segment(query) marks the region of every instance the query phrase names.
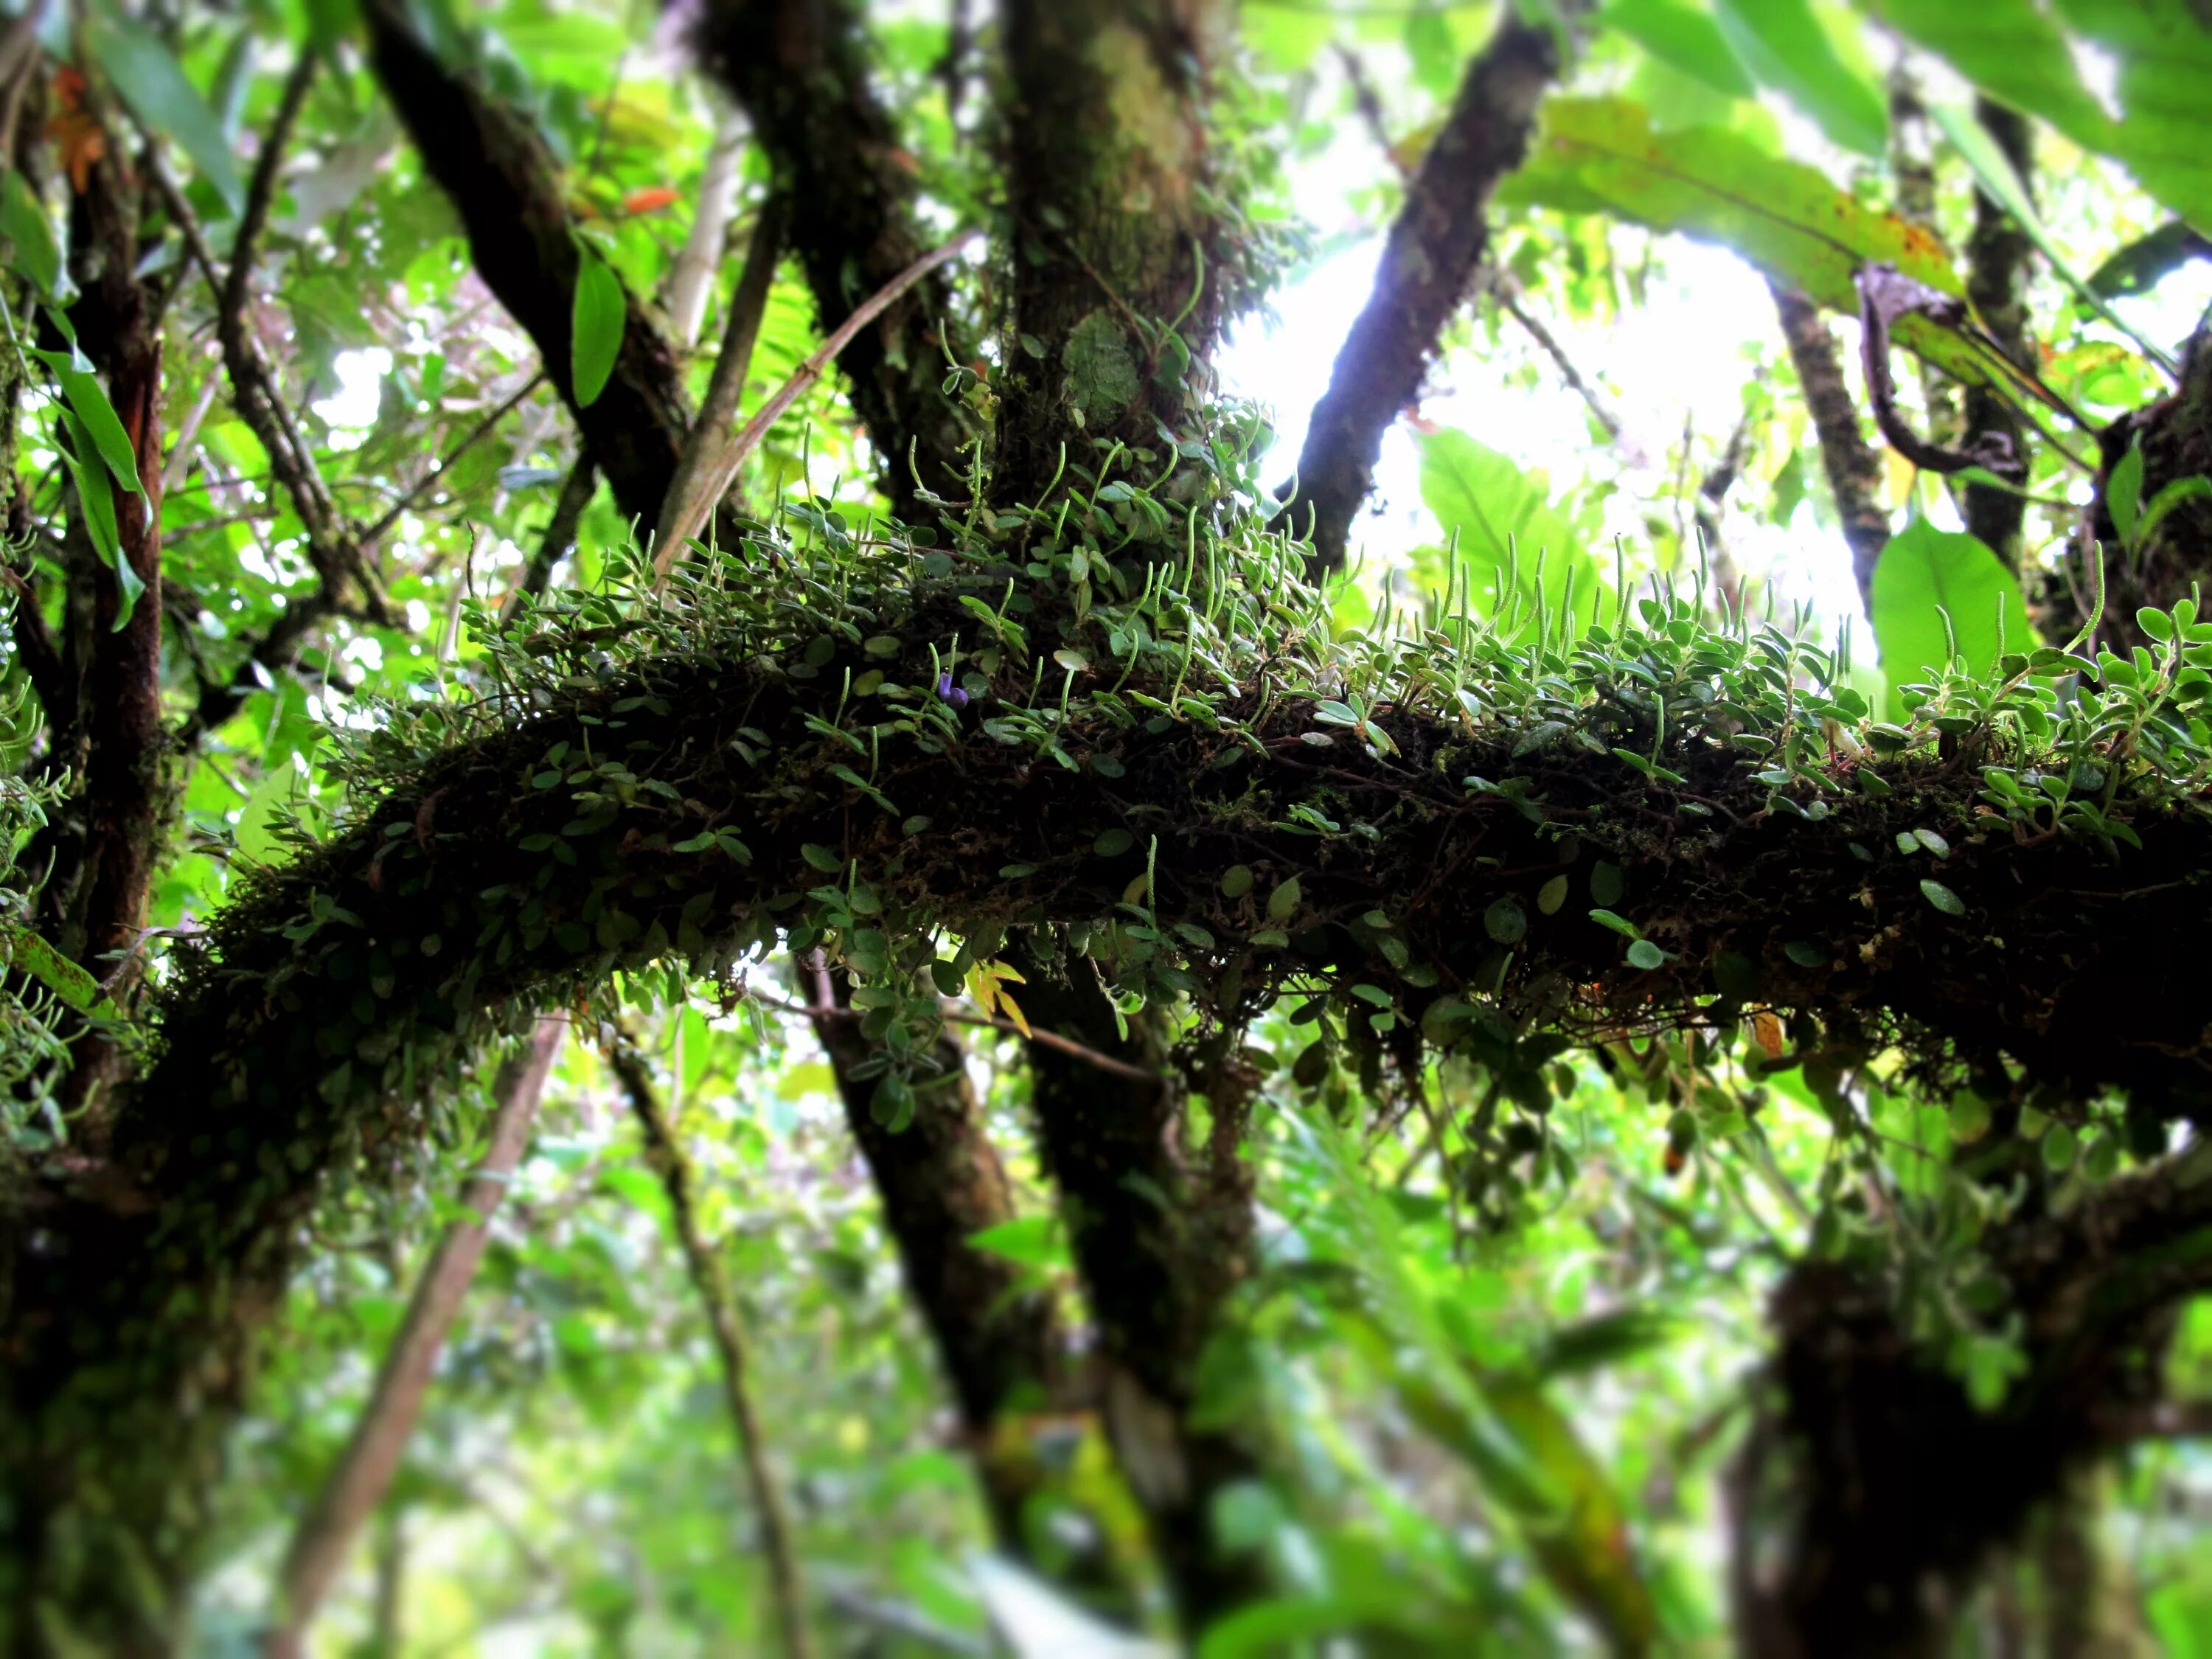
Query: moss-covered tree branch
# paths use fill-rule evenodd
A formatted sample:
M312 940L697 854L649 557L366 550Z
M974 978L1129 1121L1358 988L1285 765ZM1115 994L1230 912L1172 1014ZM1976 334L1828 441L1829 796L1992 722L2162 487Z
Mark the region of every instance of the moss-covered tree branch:
M1701 634L1688 597L1563 642L1447 628L1374 655L1317 643L1282 544L1248 531L1177 565L1127 563L1120 603L1078 616L1057 579L1024 588L988 565L942 579L866 561L836 586L686 577L677 605L567 596L497 647L493 696L474 711L408 707L346 767L365 803L350 827L240 893L170 995L157 1061L115 1127L112 1163L20 1195L8 1244L13 1367L7 1452L25 1523L66 1528L90 1467L128 1515L189 1513L305 1213L370 1135L412 1133L409 1112L486 1036L579 988L668 957L726 975L750 951L827 943L902 1011L894 1054L933 1030L938 998L925 973L939 929L986 956L1012 927L1058 926L1124 989L1194 997L1227 1021L1287 986L1316 988L1332 1040L1409 1064L1425 1042L1468 1045L1509 1084L1570 1042L1733 1017L1752 1003L1799 1010L1806 1042L1841 1055L1896 1043L1929 1069L2037 1079L2063 1099L2124 1087L2149 1112L2201 1112L2209 1094L2205 1011L2173 972L2212 925L2212 833L2190 743L2164 713L2192 690L2193 617L2160 681L2108 689L2063 712L2021 674L1995 703L1961 681L1935 691L1913 732L1861 725L1814 647L1773 633ZM1121 502L1040 514L1025 537L1111 535ZM183 1562L187 1529L142 1540L150 1559ZM1056 635L1092 666L1069 667L1026 647ZM765 568L767 549L730 551L731 570ZM175 1272L156 1281L137 1267L158 1251ZM968 693L964 709L937 694L950 672Z

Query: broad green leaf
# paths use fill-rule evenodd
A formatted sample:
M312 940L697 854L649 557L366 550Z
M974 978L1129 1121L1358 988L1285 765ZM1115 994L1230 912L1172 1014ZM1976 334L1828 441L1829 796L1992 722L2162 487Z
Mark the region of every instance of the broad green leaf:
M253 861L266 865L279 860L285 848L275 836L274 828L278 811L290 801L298 773L289 762L272 767L245 799L233 836L239 852Z
M2204 141L2208 88L2212 88L2212 26L2191 0L2057 0L2057 10L2069 26L2119 60L2116 94L2122 114L2112 128L2109 152L2126 165L2144 189L2204 233L2212 234L2212 145Z
M1527 164L1501 185L1498 198L1507 205L1547 205L1571 212L1602 212L1662 231L1679 232L1731 248L1770 276L1832 309L1856 314L1858 301L1853 276L1863 263L1886 264L1947 295L1962 296L1964 286L1941 244L1927 229L1863 204L1814 167L1784 159L1743 131L1711 125L1657 132L1647 111L1629 100L1553 98L1546 106L1541 133ZM1980 385L1989 379L1979 354L1955 336L1915 314L1900 319L1893 332L1897 342L1966 382Z
M1905 711L1898 687L1925 679L1947 665L1946 613L1964 667L1978 676L1989 673L2001 651L2031 649L2034 639L2017 580L1985 544L1968 533L1942 532L1922 518L1890 540L1878 558L1870 587L1870 617L1889 687L1889 717L1899 720ZM2002 646L1997 622L2001 606L2003 618Z
M0 234L4 234L13 247L14 263L43 295L52 295L62 274L61 257L44 204L32 191L19 171L10 167L0 185Z
M969 1246L1024 1266L1053 1269L1066 1269L1073 1262L1065 1231L1056 1215L1040 1215L1012 1219L969 1235Z
M158 35L142 24L105 5L94 10L84 24L84 39L90 55L140 120L156 133L179 144L235 216L243 207L244 193L222 124Z
M52 370L62 386L70 406L82 423L92 446L118 482L125 489L136 495L143 494L131 439L94 374L77 366L73 356L41 350L34 354Z
M1886 154L1888 137L1886 105L1879 90L1843 62L1807 0L1717 0L1717 28L1734 54L1761 82L1785 94L1838 145L1879 159Z
M1577 631L1594 616L1601 581L1598 567L1577 531L1553 505L1544 485L1507 457L1459 431L1447 430L1418 436L1422 498L1449 539L1455 533L1474 607L1502 628L1534 631L1540 597L1549 622L1555 626L1569 599L1569 583Z
M2040 118L2086 148L2107 151L2114 139L2111 120L2081 82L2064 33L2038 0L1860 0L1865 9L1905 37L1945 58L1961 76L2014 111Z
M1599 15L1597 21L1620 32L1656 58L1720 91L1735 97L1751 97L1756 88L1711 15L1679 0L1616 0Z
M2136 538L2145 469L2145 459L2139 441L2131 445L2121 459L2112 466L2107 477L2105 493L2106 507L2124 544L2132 545Z
M594 251L580 245L578 273L573 303L572 338L572 385L578 406L588 407L600 394L611 375L622 345L628 307L619 277Z

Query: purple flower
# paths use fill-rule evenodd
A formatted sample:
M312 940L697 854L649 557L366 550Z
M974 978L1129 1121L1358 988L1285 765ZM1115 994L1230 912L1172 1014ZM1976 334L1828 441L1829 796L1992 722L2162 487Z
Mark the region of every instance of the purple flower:
M969 697L966 690L954 684L951 674L947 672L940 675L937 688L937 694L940 700L957 710L963 709L969 704Z

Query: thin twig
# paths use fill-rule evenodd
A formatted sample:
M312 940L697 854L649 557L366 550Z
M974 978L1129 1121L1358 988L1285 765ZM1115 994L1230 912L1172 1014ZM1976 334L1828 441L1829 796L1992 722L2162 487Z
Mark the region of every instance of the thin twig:
M687 437L665 495L655 535L656 548L679 547L685 538L711 514L721 493L707 494L718 469L726 432L735 419L781 252L787 211L781 195L772 195L761 209L730 308L723 339L701 410Z
M542 366L514 392L483 416L452 449L441 458L380 516L362 532L360 539L364 545L374 545L417 500L447 474L454 463L542 385L546 376Z
M940 1016L949 1023L991 1029L1021 1036L1033 1043L1054 1048L1109 1073L1147 1083L1161 1082L1158 1073L1122 1060L1048 1030L1036 1029L1009 1019L947 1010ZM831 1020L856 1021L865 1018L866 1010L797 1003L749 988L748 996L767 1006L817 1021Z
M362 589L371 619L383 626L395 622L387 599L320 474L313 453L285 405L273 370L243 312L224 307L218 309L217 331L235 407L268 455L271 474L285 485L306 532L309 556L322 582L336 594L349 574ZM220 301L231 292L232 282L217 264L191 205L149 137L146 153L149 172L191 256ZM241 243L234 249L234 261L250 265L253 249ZM280 147L281 131L273 128L267 141L272 150Z
M813 386L828 367L866 327L916 283L951 258L982 232L973 227L908 266L855 310L760 409L716 461L708 475L708 485L691 503L687 520L671 524L655 548L655 575L664 580L683 546L696 533L705 517L700 502L720 500L745 459L791 406Z
M608 1057L644 1133L647 1159L661 1179L691 1279L707 1316L721 1364L726 1393L759 1524L782 1644L788 1659L811 1659L815 1649L805 1618L805 1595L791 1519L781 1486L768 1462L765 1436L749 1382L749 1340L720 1263L700 1224L694 1174L641 1054L623 1031L614 1043Z

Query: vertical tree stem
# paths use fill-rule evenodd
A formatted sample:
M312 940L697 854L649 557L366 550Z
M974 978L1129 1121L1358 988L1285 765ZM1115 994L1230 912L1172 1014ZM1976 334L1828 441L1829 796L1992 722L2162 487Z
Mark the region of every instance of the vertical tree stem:
M644 1134L647 1158L663 1182L688 1270L708 1322L720 1360L725 1390L761 1532L783 1650L789 1659L812 1659L815 1650L805 1617L805 1595L791 1519L781 1488L769 1463L763 1432L750 1389L749 1340L719 1260L704 1234L698 1216L695 1174L661 1102L645 1059L633 1045L622 1040L612 1052L611 1061Z

